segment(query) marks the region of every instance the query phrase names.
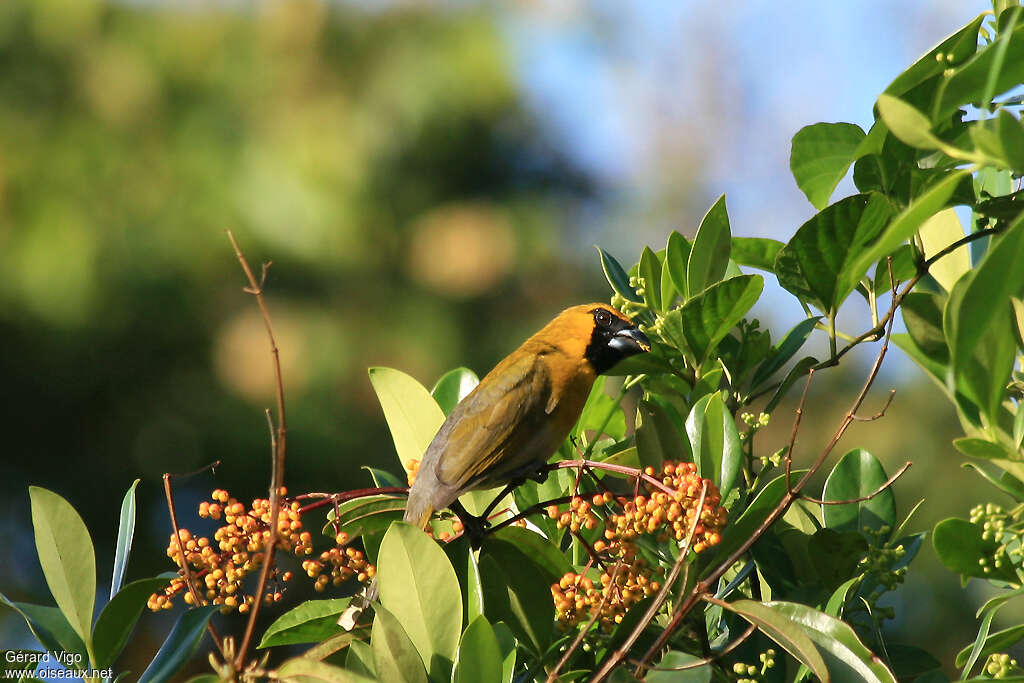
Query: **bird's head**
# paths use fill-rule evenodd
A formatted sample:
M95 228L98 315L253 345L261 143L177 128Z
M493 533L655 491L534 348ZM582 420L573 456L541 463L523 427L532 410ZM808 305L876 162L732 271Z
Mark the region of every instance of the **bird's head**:
M607 371L624 358L649 351L650 341L629 318L607 304L594 303L576 306L565 310L552 322L555 334L564 344L571 340L582 342L582 355L597 375Z

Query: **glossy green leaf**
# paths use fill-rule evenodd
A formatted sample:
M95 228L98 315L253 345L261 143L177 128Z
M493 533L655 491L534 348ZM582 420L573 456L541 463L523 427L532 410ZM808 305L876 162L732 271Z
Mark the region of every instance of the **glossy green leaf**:
M157 577L134 581L124 586L107 604L102 610L93 629L93 645L96 668L110 668L129 640L131 633L144 610L151 595L168 584L169 577Z
M715 547L714 559L718 560L726 557L735 551L752 536L786 494L787 488L784 475L779 475L761 488L750 503L735 521L730 521L723 531L721 543ZM805 474L807 470L793 470L790 474L790 486L794 485Z
M935 363L944 365L949 362L949 351L943 331L942 323L943 309L946 298L940 295L924 292L911 292L905 296L901 308L902 315L909 334L920 350Z
M96 572L94 548L86 526L77 512L64 498L49 490L32 486L29 490L31 502L31 510L37 553L46 581L55 600L68 622L85 644L87 650L91 652L91 632L96 586Z
M881 234L876 240L851 254L852 259L843 272L839 290L848 292L853 290L867 269L895 250L914 235L924 221L947 206L955 190L969 175L969 170L960 169L952 172L916 197L914 202L890 221Z
M503 658L502 665L502 675L501 679L502 683L512 683L514 677L517 658L517 653L515 637L506 624L499 622L493 625L493 629Z
M462 629L462 597L456 573L445 554L432 539L414 526L403 522L393 523L386 533L378 554L377 577L381 602L399 620L418 651L432 678L445 677L454 659Z
M359 640L354 640L348 645L348 650L345 656L345 669L372 679L376 678L375 665L372 647L367 642Z
M965 455L976 458L996 460L1001 459L1011 459L1015 455L999 444L982 438L964 437L953 440L953 444L956 449Z
M392 523L402 518L407 500L405 496L376 495L358 498L339 504L337 512L338 528L353 537L385 529ZM324 535L334 535L335 510L330 510L327 514L327 521L324 527Z
M966 25L940 42L937 46L915 61L913 65L901 73L886 89L886 93L899 96L926 81L942 75L949 65L946 57L952 57L955 64L960 64L978 50L978 30L987 14L981 14Z
M776 239L765 238L732 237L731 258L737 265L752 267L772 272L778 251L785 245Z
M481 615L472 620L461 637L452 677L452 683L499 683L502 679L502 671L503 657L494 630L485 617Z
M954 68L952 75L946 78L939 95L939 100L934 109L933 118L937 121L942 121L963 105L977 103L987 106L982 100L1010 89L1024 81L1024 28L1018 24L1014 31L1002 31L996 42L984 47L964 63Z
M453 541L446 543L443 548L457 575L463 598L464 620L468 623L484 612L482 585L476 556L470 545L469 540L464 534Z
M277 670L277 679L284 683L372 683L374 679L360 675L354 672L319 661L305 657L295 657L283 663Z
M111 583L110 597L113 598L121 588L134 535L136 510L135 491L140 479L135 479L123 498L120 511L118 532Z
M897 97L887 94L883 94L878 97L877 107L880 115L891 133L897 138L906 144L916 148L928 150L940 148L945 144L932 133L930 120L912 105Z
M371 647L373 652L374 666L378 680L399 683L427 683L428 679L421 656L423 651L415 646L412 638L403 627L407 622L385 608L377 608L372 626ZM437 680L447 679L439 673ZM421 531L416 532L423 535Z
M88 657L85 644L68 622L61 610L55 607L36 605L11 601L0 592L0 603L14 609L25 621L32 634L47 651L54 652L62 651L81 655L84 662Z
M507 542L492 538L486 538L479 559L485 602L485 613L491 624L502 620L515 634L521 646L529 647L537 655L547 651L554 634L554 610L550 592L551 578L547 571L541 569L527 552Z
M1013 341L1010 298L1024 296L1024 270L1019 266L1024 260L1024 214L1011 224L999 239L995 240L978 266L962 279L951 295L944 316L944 327L951 356L952 371L958 378L971 371L971 365L976 361L979 344L983 338L989 341L982 351L982 381L987 387L973 383L973 392L980 405L991 415L1002 399L1003 390L1017 344L1002 344L998 350L992 344L1007 336Z
M369 473L375 487L403 487L408 486L407 482L399 478L395 475L387 471L364 465L361 468Z
M1019 119L1005 109L1001 109L998 115L996 129L1008 166L1017 173L1024 171L1024 130Z
M549 540L532 530L515 526L508 526L493 534L492 538L506 543L529 555L532 562L546 573L549 583L560 578L567 572L573 571L573 567L562 552ZM488 550L493 550L493 546L489 546Z
M855 575L858 564L868 551L868 544L862 534L851 531L840 532L830 528L822 528L814 532L807 545L810 562L821 583L829 590L834 590L845 582L851 575Z
M616 259L607 252L599 247L597 247L600 257L602 268L609 283L615 291L629 301L640 303L644 300L637 293L635 289L629 282L629 276Z
M775 265L775 271L781 285L799 298L814 305L825 314L838 308L874 262L865 263L854 272L854 264L865 251L865 247L883 231L891 215L890 203L880 194L861 194L845 198L821 211L801 226L785 247L778 252Z
M351 598L341 598L337 599L317 599L304 602L281 615L266 630L257 648L264 648L288 644L320 642L338 633L343 629L337 624L339 616L349 604Z
M664 460L681 461L692 461L693 457L690 449L690 445L671 416L667 413L666 409L654 401L642 400L637 407L639 422L635 433L638 458L642 466L651 466L658 470Z
M935 526L932 536L932 543L941 562L949 569L964 576L1014 581L1017 576L1005 565L1001 568L994 568L991 557L999 545L996 541L982 539L982 529L966 520L957 518L949 518L940 522ZM985 560L985 564L980 564L980 560Z
M686 666L702 660L696 656L678 651L670 650L665 654L654 668L650 669L644 679L645 683L710 683L712 670L711 664L704 664L699 667L681 670L670 670L676 667Z
M773 348L768 358L758 366L751 381L751 387L756 388L766 382L797 353L806 341L821 319L820 315L799 321Z
M661 312L663 308L661 293L662 265L657 255L648 247L644 247L639 263L638 274L643 280L643 297L652 310Z
M421 458L443 422L445 418L444 412L426 389L412 377L396 369L381 367L369 368L370 380L383 410L400 462L407 472L410 468L410 461Z
M721 340L738 324L757 301L763 288L763 278L758 275L741 275L712 285L700 294L687 301L682 307L667 314L663 321L663 331L674 345L686 354L695 367L702 365Z
M479 379L473 371L463 366L449 371L440 377L431 390L431 395L446 415L479 384Z
M797 184L818 211L826 207L833 192L855 159L866 134L859 126L848 123L817 123L803 128L793 137L790 160L790 167Z
M955 210L949 207L940 211L928 219L921 225L919 233L924 249L925 258L931 258L955 242L964 238L964 231ZM942 257L929 268L929 273L947 292L951 291L957 280L971 269L969 247L965 245Z
M827 666L832 681L836 683L856 682L881 683L896 683L895 677L880 658L874 654L860 641L851 627L844 622L806 605L788 602L775 602L765 604L770 609L800 626L817 647Z
M666 256L664 268L678 293L685 298L687 297L687 287L686 270L691 251L691 243L678 232L674 231L669 236L666 248Z
M731 233L724 195L722 195L708 211L702 220L692 244L686 269L687 297L693 298L712 285L720 281L725 274L729 262L731 245Z
M984 638L979 653L981 657L986 657L991 654L1007 651L1024 639L1024 624L991 633ZM965 665L972 650L971 646L967 647L958 652L954 665L961 669Z
M749 600L741 600L729 604L728 609L734 611L751 623L756 624L763 633L773 640L803 664L822 681L830 681L829 671L825 662L814 643L805 631L774 606L782 603L771 603L765 604Z
M171 680L174 676L189 660L198 648L207 628L208 621L220 607L213 605L188 609L178 619L154 658L139 679L139 683L157 683Z
M694 461L698 466L698 471L702 477L710 478L718 486L723 500L733 488L743 456L742 445L732 415L725 406L720 393L715 392L697 402L686 419L686 430L693 452Z
M369 625L357 625L353 630L340 633L330 637L305 651L303 656L311 659L322 660L327 658L351 646L353 642L367 638L369 634Z
M942 665L938 660L926 651L920 648L896 643L887 643L886 648L891 670L898 680L911 680L927 672L940 669Z
M863 449L853 449L845 454L837 463L826 480L822 500L829 502L855 499L873 494L886 482L888 478L880 462L870 453ZM839 531L862 531L866 529L877 530L883 526L894 527L896 522L895 497L889 487L868 500L840 505L828 504L822 506L823 518L827 527Z

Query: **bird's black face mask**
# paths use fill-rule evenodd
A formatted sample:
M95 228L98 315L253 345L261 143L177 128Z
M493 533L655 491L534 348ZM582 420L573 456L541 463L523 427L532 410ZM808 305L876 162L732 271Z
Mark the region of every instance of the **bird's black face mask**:
M596 308L591 311L594 317L594 326L590 341L585 352L585 356L597 374L604 373L624 358L649 351L651 346L649 340L634 324L603 308Z

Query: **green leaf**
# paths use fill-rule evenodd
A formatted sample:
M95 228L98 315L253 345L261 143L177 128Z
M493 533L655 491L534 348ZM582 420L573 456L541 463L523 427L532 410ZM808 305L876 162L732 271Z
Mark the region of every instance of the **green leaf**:
M150 596L168 584L169 577L155 577L132 582L124 586L107 604L101 612L93 629L93 645L96 667L101 669L111 667L129 640L132 631L146 606Z
M941 663L925 650L916 647L894 643L887 643L886 648L892 672L900 680L910 680L927 672L941 668Z
M666 256L664 268L678 293L687 299L687 287L686 270L691 251L691 243L678 232L674 231L669 236L666 249Z
M944 316L944 327L951 354L951 373L960 378L970 370L982 338L1000 343L1000 349L988 343L983 360L983 383L989 386L974 390L975 397L988 415L992 416L1002 399L1005 384L1012 366L1016 345L1012 332L1010 298L1024 296L1024 268L1019 267L1024 260L1024 213L1007 228L998 240L994 240L980 264L961 280L950 297ZM1005 341L1007 336L1013 342L1012 346Z
M644 247L639 263L638 274L643 280L643 296L650 309L659 312L664 311L661 293L662 266L658 256L648 247Z
M565 573L573 571L573 566L550 540L530 529L513 526L508 526L491 535L494 539L502 541L529 555L531 562L546 572L549 583L562 577ZM489 546L489 550L493 550L493 546Z
M452 683L496 683L501 680L503 659L495 633L487 619L481 615L471 621L462 636L457 653L452 679Z
M771 414L796 381L807 375L810 369L818 364L818 360L813 357L808 356L803 358L794 365L789 371L786 376L771 397L765 407L764 412Z
M606 278L614 291L629 301L638 303L642 303L643 299L638 295L636 291L629 283L629 276L616 259L600 247L596 247L599 253L603 271L604 271Z
M928 80L942 75L949 66L948 57L952 57L952 64L960 64L978 50L978 31L987 14L981 14L959 30L946 38L930 51L915 61L913 65L900 74L886 89L886 93L899 96Z
M635 430L637 454L642 467L650 466L659 469L664 460L681 461L692 461L693 457L688 443L672 418L661 405L654 401L642 400L638 406L638 422Z
M732 237L731 258L737 265L752 267L772 272L778 252L785 244L775 239L763 238Z
M822 499L827 502L855 499L872 494L882 486L888 478L880 462L868 450L854 449L845 454L837 463L826 480ZM866 529L877 530L884 526L893 528L896 522L895 499L891 489L887 487L871 499L842 505L828 504L822 506L823 518L827 527L840 531L862 531Z
M901 307L903 318L909 334L921 352L935 363L944 365L949 362L949 350L944 336L942 324L943 309L946 299L943 295L921 292L911 292L904 297Z
M880 194L860 194L843 199L821 211L799 228L791 240L778 253L775 265L775 271L781 285L796 296L814 305L825 314L838 309L839 305L852 291L874 261L854 268L854 264L865 251L865 246L882 232L891 215L890 203Z
M136 513L135 490L140 481L136 478L124 496L120 511L118 532L112 576L110 594L110 598L114 597L121 588L133 539Z
M373 683L374 679L363 676L347 670L305 657L295 657L283 663L277 670L277 679L284 683Z
M890 221L882 233L875 241L851 254L852 259L844 270L839 291L852 291L869 267L894 251L913 235L925 220L947 206L955 190L969 175L969 170L961 169L952 172L917 197L913 203Z
M86 526L74 508L64 498L49 490L32 486L29 490L31 502L31 511L38 557L47 583L58 606L91 653L91 632L96 586L96 574L94 549Z
M348 650L345 656L345 669L367 677L372 679L376 678L375 666L372 647L368 643L360 640L354 640L349 643Z
M941 562L949 569L964 576L998 580L1017 581L1016 575L1004 564L1000 569L993 566L991 557L1000 544L995 541L982 539L982 529L966 520L957 518L949 518L940 522L935 526L932 537L932 543ZM985 560L985 565L979 564L980 560Z
M387 471L364 465L360 467L369 473L375 487L401 487L408 486L407 482L400 479L395 475Z
M763 278L758 275L742 275L713 284L700 294L690 299L679 309L671 311L663 318L663 331L674 345L686 354L694 367L701 366L718 344L743 318L758 299L763 288Z
M790 161L790 166L797 184L818 211L825 207L839 182L846 174L851 164L856 160L861 143L866 137L864 132L859 126L848 123L819 123L803 127L793 138Z
M1024 82L1024 27L1019 26L1012 30L1000 31L999 39L980 50L964 63L953 69L953 74L946 79L934 108L933 116L936 121L942 121L964 104L978 104L986 108L990 102L984 100Z
M62 612L57 607L42 606L25 603L13 602L0 592L0 603L12 608L22 616L32 634L47 651L52 652L64 651L81 655L85 661L88 655L84 642L71 626Z
M345 631L330 637L309 649L302 655L305 657L318 660L323 660L337 653L346 648L351 646L353 642L363 642L358 639L366 638L369 634L369 626L365 625L358 625L351 631Z
M785 480L785 475L780 475L769 482L759 491L751 502L735 521L731 521L724 529L721 543L716 546L714 557L716 561L727 557L745 543L767 518L774 508L783 498L787 491ZM793 470L790 474L790 485L794 485L804 475L807 470Z
M810 562L821 582L827 589L834 590L851 576L856 574L857 566L868 550L867 542L861 534L853 531L839 532L831 528L824 528L816 530L808 543L808 551Z
M713 668L709 663L695 668L673 671L669 669L690 664L701 660L694 655L672 650L668 650L655 668L651 670L644 679L645 683L710 683Z
M513 634L506 624L500 622L493 625L493 629L503 657L501 683L512 683L514 677L517 658L516 642Z
M931 123L928 117L906 102L897 97L887 94L883 94L878 97L877 106L880 115L891 133L902 142L915 148L928 150L941 148L945 144L931 132Z
M444 551L456 572L463 598L464 621L470 622L483 613L484 607L482 586L476 557L467 537L464 535L444 545Z
M206 631L209 620L219 608L216 604L186 610L178 619L154 658L139 679L139 683L144 683L168 681L184 666L196 651Z
M716 392L697 401L686 420L686 429L693 452L694 461L698 466L698 471L702 477L710 478L718 485L723 501L732 489L743 457L741 441L732 416L725 406L720 393Z
M1012 459L1014 454L1010 452L1000 444L982 438L964 437L953 440L953 444L961 453L970 457L993 460L1004 459Z
M422 650L416 647L412 638L403 627L404 620L385 608L377 608L372 626L371 641L375 670L378 680L397 683L427 683L428 679L422 659ZM440 671L437 680L445 680L447 676L441 676ZM419 534L423 535L422 531L416 530Z
M479 384L479 379L473 371L464 367L458 367L444 374L435 384L430 393L442 410L445 415L449 414L455 406Z
M339 616L349 604L351 598L307 600L281 615L267 628L258 646L259 649L289 644L320 642L342 631L337 622Z
M767 359L758 366L751 381L751 387L755 389L767 381L783 366L790 360L803 345L822 317L814 316L803 320L795 325L773 348Z
M1008 650L1024 639L1024 624L1018 625L990 634L984 639L978 655L982 657ZM956 654L955 666L959 668L964 667L972 651L972 647L966 647Z
M924 258L929 259L953 243L964 238L964 231L955 210L949 207L940 211L925 221L921 226L919 232L924 249ZM942 257L929 268L929 274L948 292L952 290L954 284L971 269L969 246L965 245Z
M807 633L789 618L774 607L780 603L763 604L749 600L741 600L727 604L726 608L734 611L751 623L756 624L760 630L806 666L822 681L830 681L829 671L823 658Z
M462 629L462 596L455 571L442 550L422 531L407 523L399 522L391 525L384 538L378 555L377 578L382 603L401 623L420 655L432 678L446 678L454 659Z
M512 544L489 536L484 542L479 559L479 564L483 582L485 613L491 624L502 620L516 634L521 646L529 647L538 656L546 652L553 638L554 624L554 609L550 593L551 575L537 565L532 556Z
M785 616L801 627L817 647L828 666L828 672L835 683L855 682L886 683L896 683L895 677L880 658L866 648L849 625L814 608L792 602L772 602L765 605L780 615Z
M1024 171L1024 130L1019 119L1015 117L1006 109L1001 109L998 115L996 129L1008 166L1017 173Z
M371 383L380 401L400 462L407 472L410 468L410 461L421 458L445 419L444 413L426 389L412 377L398 370L382 367L373 367L368 370Z
M687 263L686 294L688 298L693 298L710 286L720 281L725 273L729 262L731 245L731 233L724 195L722 195L708 211L702 220L694 239Z

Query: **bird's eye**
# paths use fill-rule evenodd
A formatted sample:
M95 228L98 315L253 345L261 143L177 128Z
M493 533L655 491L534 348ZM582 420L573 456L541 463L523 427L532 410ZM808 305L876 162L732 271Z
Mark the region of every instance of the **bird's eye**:
M604 310L598 310L595 316L597 323L602 326L608 326L611 322L611 317L610 313Z

